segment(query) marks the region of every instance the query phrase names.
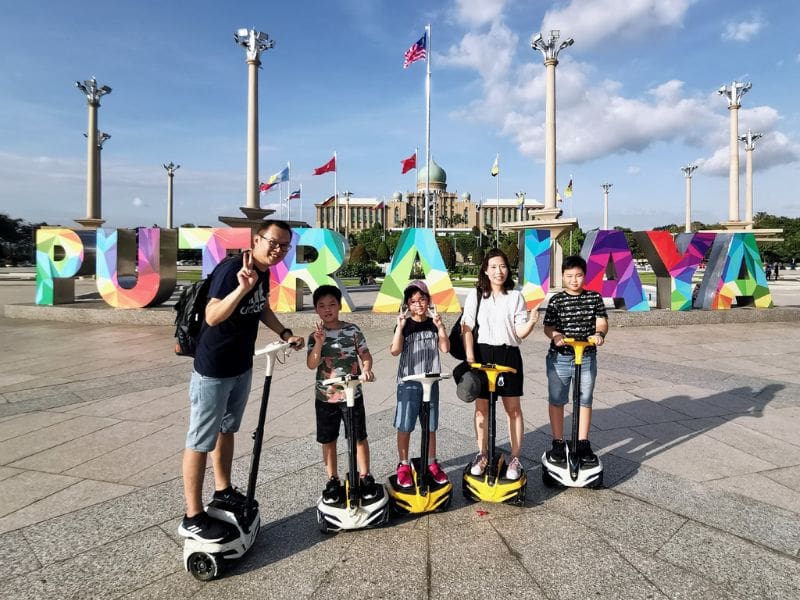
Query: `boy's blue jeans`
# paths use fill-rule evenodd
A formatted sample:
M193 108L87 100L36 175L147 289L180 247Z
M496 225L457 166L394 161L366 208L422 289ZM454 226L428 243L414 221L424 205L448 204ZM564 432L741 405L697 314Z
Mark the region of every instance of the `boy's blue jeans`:
M566 355L551 351L546 356L546 367L548 382L549 404L556 406L565 406L570 400L570 386L574 373L574 355ZM584 353L581 368L581 374L580 407L592 407L593 391L597 373L596 353Z

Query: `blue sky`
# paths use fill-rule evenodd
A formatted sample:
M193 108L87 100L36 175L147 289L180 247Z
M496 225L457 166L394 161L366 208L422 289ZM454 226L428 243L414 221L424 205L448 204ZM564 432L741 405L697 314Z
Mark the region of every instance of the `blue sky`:
M292 188L304 184L304 219L313 219L312 205L333 193L333 175L311 177L311 172L338 151L338 189L378 198L414 188L413 173L400 175L400 161L418 148L424 161L424 62L402 70L402 55L430 22L433 31L431 156L448 172L448 189L472 194L473 199L495 198L496 182L488 174L496 153L500 153L501 197L513 197L518 190L541 201L543 188L545 70L540 53L529 48L531 34L556 28L576 43L561 54L557 70L558 184L561 190L574 177L574 196L563 206L586 230L602 225L602 182L612 182L609 224L641 229L683 221L684 183L681 166L700 163L693 180L693 218L710 223L727 219L729 119L726 100L715 91L736 79L754 84L743 99L739 127L764 133L754 152L755 210L800 217L796 194L800 162L800 44L796 35L800 6L791 0L757 3L734 0L576 0L561 2L522 0L449 0L401 3L381 0L294 1L290 3L189 1L45 2L6 4L0 24L0 62L5 85L0 86L0 211L15 217L69 226L85 214L86 102L73 83L94 76L114 91L102 99L99 128L112 136L103 149L103 217L109 227L166 224L166 174L161 165L172 160L182 166L175 176L175 223L218 225L217 215L237 215L245 200L246 69L244 51L233 42L233 33L242 26L268 32L277 45L263 56L260 74L260 174L262 181L291 162ZM744 207L744 153L742 148L740 195ZM262 207L277 201L277 193L261 195ZM292 201L293 219L301 203Z

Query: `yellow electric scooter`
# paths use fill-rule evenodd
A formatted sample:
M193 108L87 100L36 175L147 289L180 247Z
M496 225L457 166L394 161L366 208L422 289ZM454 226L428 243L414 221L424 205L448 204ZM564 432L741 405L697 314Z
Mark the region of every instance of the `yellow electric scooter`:
M411 461L414 486L410 488L404 488L398 485L396 474L390 475L389 480L388 490L392 509L399 514L418 514L437 511L442 513L451 503L453 484L449 481L440 485L433 480L428 469L429 439L430 427L430 397L433 383L450 377L450 374L429 373L405 376L402 381L417 381L421 383L423 390L423 399L420 411L421 430L421 456Z
M495 447L496 433L496 387L498 376L504 373L516 373L516 369L506 366L489 363L470 363L471 368L485 372L488 379L489 390L488 425L488 460L486 468L482 475L473 475L470 471L472 464L468 463L463 472L462 490L465 497L473 501L484 501L498 503L507 502L520 505L524 502L528 477L522 468L518 479L509 479L505 478L507 467L504 457Z

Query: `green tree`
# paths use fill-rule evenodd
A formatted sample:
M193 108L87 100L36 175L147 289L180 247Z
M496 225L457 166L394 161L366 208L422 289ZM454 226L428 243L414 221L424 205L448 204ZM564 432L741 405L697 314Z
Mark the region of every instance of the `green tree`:
M485 253L484 252L484 247L478 246L473 252L472 259L472 263L478 267L480 267L483 261Z
M363 245L357 244L353 249L350 254L350 258L349 262L355 265L368 263L369 261L365 247Z
M519 249L516 243L506 239L501 246L501 250L505 253L508 258L510 268L515 271L518 267L519 259Z
M384 263L388 262L390 255L390 251L388 246L385 241L381 241L377 248L376 253L375 260L379 263Z
M455 252L453 248L452 242L448 237L442 236L437 236L436 241L447 270L452 270L455 266Z

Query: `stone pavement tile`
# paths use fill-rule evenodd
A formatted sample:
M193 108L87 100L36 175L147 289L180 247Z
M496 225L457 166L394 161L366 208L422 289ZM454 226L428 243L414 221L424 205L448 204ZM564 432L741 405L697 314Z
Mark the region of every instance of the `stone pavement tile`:
M654 554L686 522L684 518L652 505L607 489L594 490L590 489L568 489L556 495L544 504L545 508L565 516L588 527L605 539L614 539L622 543L627 543L648 554Z
M124 600L163 600L167 598L171 600L177 600L191 597L204 587L205 583L197 580L180 567L180 561L181 555L176 552L178 559L177 563L180 570L151 581L141 581L142 587L124 595Z
M50 598L57 599L112 598L140 588L145 582L163 577L175 571L175 558L179 551L175 544L156 526L114 542L108 546L80 554L71 554L62 562L46 566L39 570L6 581L0 594L1 598L32 599Z
M796 424L800 421L800 407L796 406L776 409L772 406L767 407L763 412L750 415L739 415L729 418L731 422L773 438L794 445L800 444L800 435Z
M742 426L743 421L737 420L732 421L720 418L711 418L709 419L693 419L679 422L682 424L707 436L720 441L763 460L781 467L800 464L800 446L783 442L763 433Z
M9 531L37 523L129 493L134 489L130 486L88 480L84 480L37 500L30 498L25 506L0 518L0 532Z
M784 486L796 491L800 493L800 465L776 469L760 473L761 475L779 483Z
M9 579L41 568L41 565L36 558L26 539L21 531L14 531L8 533L0 534L0 570L2 571L4 582ZM4 593L0 591L0 597Z
M429 599L459 598L474 599L490 596L500 598L512 597L519 598L543 599L548 597L538 583L539 569L532 570L523 564L513 544L509 544L496 529L496 521L485 521L465 527L450 527L431 530L429 536Z
M657 554L658 558L666 559L674 564L703 575L715 583L728 586L736 593L747 598L791 598L800 596L800 565L794 557L782 556L729 534L691 522L685 525Z
M654 444L641 454L642 462L662 471L675 474L693 481L704 481L750 473L774 468L776 465L740 450L733 446L700 433L680 423L659 423L659 424L636 427L631 429L648 439L653 440Z
M83 402L83 399L71 392L63 392L48 390L47 395L31 397L21 400L16 400L8 399L7 403L0 404L0 415L5 416L19 415L19 414L37 411L53 410L59 407L67 406L77 404Z
M7 479L16 475L21 472L21 470L8 467L0 467L0 481Z
M800 493L759 473L736 476L707 482L707 485L716 489L726 490L735 493L796 513L800 516Z
M116 419L86 417L80 417L67 420L42 428L0 443L0 463L7 464L14 462L24 457L33 455L44 450L81 437L92 432L111 426L117 423Z
M629 401L615 405L616 409L646 423L659 423L679 420L685 418L685 414L678 412L651 400L645 396L639 395L637 390L636 397Z
M113 417L128 421L140 421L159 422L165 417L179 411L189 413L189 404L188 395L184 390L180 390L143 403L124 411L115 414Z
M665 560L661 560L650 554L641 552L625 541L618 541L607 537L606 541L629 563L662 593L669 598L678 598L688 600L718 600L723 598L727 600L750 600L751 597L735 595L730 587L712 583L704 573L698 573L676 566Z
M156 423L121 422L97 431L90 433L79 438L22 459L11 464L12 467L55 473L59 473L98 457L103 456L117 449L155 432L164 426Z
M659 404L659 406L665 407L690 417L699 418L717 416L728 413L728 409L724 408L713 402L715 393L709 394L709 390L695 386L683 385L671 385L667 387L649 387L637 389L637 394Z
M31 503L77 483L78 479L61 475L25 471L5 480L0 488L0 517L10 514Z
M0 375L0 391L3 391L7 388L20 384L24 384L38 379L39 375L32 374L16 373L18 374L4 373Z
M98 479L115 482L120 482L137 473L150 467L164 459L173 455L184 446L186 432L184 427L178 426L169 426L98 457L94 458L68 470L65 474L86 478Z
M133 474L120 482L122 484L139 487L148 487L180 477L182 472L182 466L183 450L181 450L152 465Z
M712 527L789 555L794 556L800 551L800 521L796 514L730 492L710 488L703 484L689 481L643 466L637 472L635 477L628 478L613 487L614 491L629 495L707 526Z
M182 391L184 392L185 403L188 411L188 380L186 384L182 384L164 387L159 387L116 395L98 400L88 401L81 405L70 408L70 412L77 414L93 416L114 416L151 401Z
M23 530L36 556L46 568L52 563L61 561L112 542L133 536L184 512L183 488L181 480L175 480L97 504L27 527Z
M633 427L646 424L645 422L628 413L611 406L605 404L601 396L596 393L594 395L591 423L594 428L605 430L616 429L626 427Z
M583 599L589 597L616 598L667 598L658 589L621 556L592 529L563 516L548 512L530 512L517 518L497 521L492 524L527 571L533 575L547 597Z
M20 415L15 415L7 419L0 422L0 441L2 441L20 436L41 429L74 417L54 412L33 412Z
M349 597L358 598L418 598L426 595L428 584L426 573L428 549L427 531L389 527L350 533L357 537L338 558L338 562L329 569L309 598L324 600ZM390 562L393 568L387 569L383 566Z

